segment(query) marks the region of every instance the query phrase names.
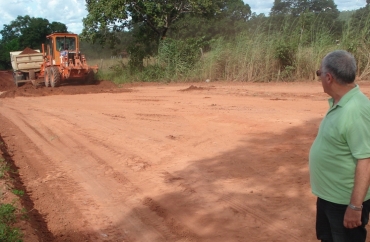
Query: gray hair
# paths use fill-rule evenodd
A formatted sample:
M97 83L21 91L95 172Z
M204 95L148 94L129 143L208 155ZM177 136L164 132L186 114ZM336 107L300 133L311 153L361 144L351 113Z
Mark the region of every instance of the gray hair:
M357 66L356 68L356 61L353 55L346 51L342 50L337 50L330 53L325 56L322 62L322 71L325 73L329 73L333 76L337 83L343 85L353 83L355 80Z

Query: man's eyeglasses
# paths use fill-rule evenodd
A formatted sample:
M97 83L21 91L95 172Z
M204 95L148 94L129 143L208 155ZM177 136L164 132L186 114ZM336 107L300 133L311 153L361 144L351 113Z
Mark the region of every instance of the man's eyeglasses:
M321 70L317 70L316 73L317 76L320 77L322 73L322 71Z

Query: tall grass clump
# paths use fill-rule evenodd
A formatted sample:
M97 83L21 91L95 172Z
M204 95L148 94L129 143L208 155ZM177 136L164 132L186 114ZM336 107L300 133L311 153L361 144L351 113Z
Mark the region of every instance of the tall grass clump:
M247 81L261 81L270 79L272 75L269 66L276 64L273 59L272 46L272 42L263 34L256 33L255 35L241 34L233 41L227 41L222 38L215 40L211 45L211 51L207 53L201 61L199 67L196 71L200 73L196 76L202 77L202 79L219 80L225 80L232 81L236 80Z
M144 68L140 69L141 70L131 68L126 62L120 61L110 66L109 70L105 70L99 73L99 79L109 79L118 84L122 83L142 81L140 82L159 81L167 82L172 81L185 81L192 77L192 73L196 65L201 59L203 48L206 42L201 38L191 38L184 40L177 40L168 38L161 41L158 48L158 53L154 59L144 59Z
M156 61L150 61L154 63L144 65L144 68L141 70L132 70L125 62L121 61L114 64L106 68L99 70L97 77L100 80L109 80L117 84L129 83L136 82L142 82L161 81L165 81L163 68L156 63Z
M248 81L265 82L282 80L287 81L314 79L315 70L319 67L322 57L328 52L337 48L335 37L332 33L331 26L324 25L320 16L309 13L307 14L302 14L299 18L285 17L279 26L274 25L274 21L273 17L269 22L264 22L253 31L249 31L241 34L232 41L226 41L220 38L212 43L211 50L200 63L198 70L198 76L211 79L219 79L231 81Z
M184 40L166 39L162 41L159 46L157 60L157 67L163 71L162 79L169 80L181 80L186 81L191 77L196 64L199 62L202 57L203 52L203 48L207 43L201 38L189 38Z
M347 50L353 54L356 59L358 71L357 75L359 79L369 79L370 75L370 9L370 5L356 12L356 17L352 19L345 25L342 38L342 44L343 48Z
M104 72L105 78L112 80L117 83L140 81L203 81L208 79L212 81L217 80L258 82L312 80L317 79L314 72L319 68L322 58L328 53L337 49L343 49L352 53L356 58L358 65L358 77L362 79L370 77L370 9L366 7L347 22L333 21L330 15L323 13L305 12L296 17L289 15L272 16L253 23L243 32L232 38L225 38L221 37L206 41L202 38L181 40L167 39L160 42L157 55L140 70L133 71L129 69L127 63L120 62L113 66L108 72Z
M232 81L251 81L266 82L283 78L287 78L294 75L298 44L294 42L289 38L293 35L284 31L291 30L286 26L282 32L278 31L275 32L270 30L270 23L266 22L256 28L252 31L245 32L240 34L233 41L226 41L221 38L214 41L211 46L211 50L200 63L201 64L197 71L199 72L198 76L202 76L205 79L217 80L218 79Z
M315 79L315 71L319 68L322 58L329 52L339 48L333 29L335 25L329 25L323 21L320 15L307 14L302 16L300 20L300 33L297 47L297 51L295 61L295 79L305 79L311 80Z

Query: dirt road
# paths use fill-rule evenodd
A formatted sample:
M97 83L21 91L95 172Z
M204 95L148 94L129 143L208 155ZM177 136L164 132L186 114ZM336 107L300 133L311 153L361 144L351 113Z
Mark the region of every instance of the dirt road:
M4 74L0 84L5 92L0 100L0 132L19 171L19 176L27 192L27 196L33 209L32 225L37 230L38 241L205 241L209 242L254 241L316 241L314 233L315 198L310 192L308 168L308 150L316 134L319 123L327 109L326 96L317 82L265 84L218 82L214 83L129 85L119 88L105 82L92 86L68 86L52 89L23 86L16 90L4 83L8 81ZM361 87L367 95L370 91L370 85L363 83Z

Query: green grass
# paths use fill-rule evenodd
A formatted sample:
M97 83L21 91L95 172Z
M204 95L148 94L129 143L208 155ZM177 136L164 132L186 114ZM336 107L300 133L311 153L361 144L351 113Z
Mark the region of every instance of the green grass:
M16 222L18 218L17 219L17 215L18 209L12 204L1 204L0 207L0 241L13 242L18 242L23 241L22 239L23 235L20 231L19 228L16 228L13 226Z
M23 235L19 228L15 227L15 223L21 219L25 219L25 214L26 214L24 209L21 210L14 206L15 202L11 203L4 203L0 200L0 241L9 242L19 242L23 241ZM0 179L8 179L6 174L10 172L10 167L4 158L0 156ZM19 196L24 196L24 191L13 189L12 192Z
M13 189L12 192L14 194L21 197L24 195L24 191L15 189Z

